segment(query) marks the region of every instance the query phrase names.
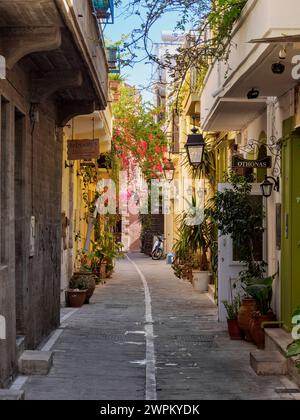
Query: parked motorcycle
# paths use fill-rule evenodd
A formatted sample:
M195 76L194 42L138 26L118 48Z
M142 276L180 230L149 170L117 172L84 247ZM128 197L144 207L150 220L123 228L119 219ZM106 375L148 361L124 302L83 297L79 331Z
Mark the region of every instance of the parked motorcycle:
M158 233L156 241L154 243L153 248L151 254L152 259L155 260L159 260L163 257L164 253L164 239L163 235L159 234Z

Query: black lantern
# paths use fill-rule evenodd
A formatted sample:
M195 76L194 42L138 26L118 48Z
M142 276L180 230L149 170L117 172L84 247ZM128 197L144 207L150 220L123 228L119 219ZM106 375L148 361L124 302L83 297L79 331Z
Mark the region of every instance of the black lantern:
M168 159L168 160L165 164L163 168L164 175L166 180L170 182L172 182L174 179L175 172L175 168L173 163L171 159Z
M278 192L279 192L280 188L280 183L279 178L275 179L274 177L270 177L266 176L264 181L261 185L262 194L265 198L269 198L272 194L273 189ZM273 182L269 181L272 180Z
M194 120L194 127L192 131L193 134L188 135L188 137L187 142L185 146L190 165L196 168L202 164L205 146L205 142L202 134L198 134L198 130L195 126L195 118Z

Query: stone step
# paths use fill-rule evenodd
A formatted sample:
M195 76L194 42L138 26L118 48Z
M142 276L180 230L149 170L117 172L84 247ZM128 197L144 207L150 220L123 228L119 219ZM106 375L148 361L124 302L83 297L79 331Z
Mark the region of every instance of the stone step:
M285 358L286 354L288 345L292 343L293 339L290 333L281 328L265 328L265 349L268 351L277 351L281 353ZM296 367L297 357L286 359L288 368L288 375L294 380L299 387L300 385L300 378L299 371Z
M23 400L25 399L25 395L24 391L17 391L5 389L1 389L3 390L0 390L0 401L11 400Z
M281 328L265 328L265 349L268 350L273 351L278 351L284 355L285 356L286 355L287 347L293 340L291 335L292 334L287 332Z
M24 351L25 351L25 337L23 336L17 336L16 341L16 349L17 359L19 359Z
M53 352L33 351L25 351L21 356L18 361L19 373L23 375L47 375L52 367L53 361Z
M281 353L277 351L256 350L250 353L250 364L253 369L257 375L286 375L288 370L287 360Z

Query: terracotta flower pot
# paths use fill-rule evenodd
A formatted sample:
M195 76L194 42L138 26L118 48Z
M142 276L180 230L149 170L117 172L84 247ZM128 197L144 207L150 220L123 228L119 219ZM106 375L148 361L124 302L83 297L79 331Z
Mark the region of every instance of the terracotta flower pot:
M94 293L96 286L97 281L97 277L94 273L88 272L76 272L78 273L74 273L73 278L84 276L85 277L88 284L88 290L87 290L85 303L88 304L89 304L89 302ZM72 282L70 282L70 286L72 287Z
M265 334L264 329L261 325L265 322L270 322L275 321L275 316L274 314L271 310L269 313L265 315L261 315L256 313L254 313L251 320L250 321L250 334L254 342L260 350L265 348Z
M231 339L232 340L242 340L243 336L242 332L240 328L237 320L227 320L228 328L228 332Z
M250 320L251 322L253 312L255 312L256 308L256 300L252 298L244 298L241 305L238 316L238 324L244 336L246 341L252 341L252 339L250 333Z
M84 302L85 302L87 290L76 290L70 289L66 291L66 302L69 307L78 308L82 306L83 306Z

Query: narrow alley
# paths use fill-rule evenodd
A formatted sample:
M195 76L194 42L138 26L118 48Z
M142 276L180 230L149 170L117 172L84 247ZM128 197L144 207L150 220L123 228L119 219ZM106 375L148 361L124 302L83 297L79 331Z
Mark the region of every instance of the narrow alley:
M140 254L132 254L131 258L144 275L151 293L154 334L155 377L146 378L151 374L151 337L146 349L145 328L145 294L142 280L134 265L128 259L120 260L117 264L116 275L104 286L99 286L90 304L78 310L64 308L62 315L61 334L56 342L57 332L41 347L54 351L54 364L48 376L19 377L16 383L23 384L27 400L144 400L147 394L154 392L153 398L160 400L267 399L294 399L293 395L284 393L284 389L291 388L293 384L285 377L259 377L252 370L249 364L249 352L255 348L251 343L230 341L224 325L217 322L216 308L207 295L195 292L189 283L174 277L170 268L162 261L155 262Z

